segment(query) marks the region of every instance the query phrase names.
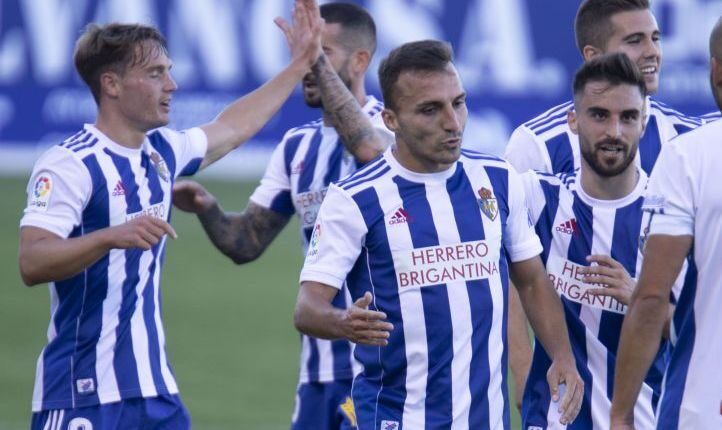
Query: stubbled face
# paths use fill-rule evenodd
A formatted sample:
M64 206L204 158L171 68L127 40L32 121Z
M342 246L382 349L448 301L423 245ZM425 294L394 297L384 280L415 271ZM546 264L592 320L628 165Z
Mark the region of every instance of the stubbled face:
M384 112L384 120L388 128L395 132L397 145L397 156L402 164L414 171L425 173L437 172L447 169L459 158L462 144L462 137L468 114L465 101L466 95L455 67L450 62L444 71L406 71L401 73L395 85L394 94L393 110L387 108Z
M610 86L608 82L588 82L582 94L575 96L575 110L570 113L570 126L579 136L580 149L583 161L599 176L612 177L620 174L630 167L636 155L639 141L644 129L645 101L638 87L625 84Z
M351 53L340 41L342 29L341 23L331 23L324 26L322 37L322 48L327 59L333 68L347 87L351 88L351 76L349 68ZM317 85L317 78L313 72L309 72L303 79L302 84L304 99L307 105L314 108L318 108L322 107L322 102L320 92Z
M658 88L662 57L661 36L655 17L650 10L634 11L621 12L611 16L611 22L613 26L613 33L607 43L605 53L625 53L637 66L644 75L648 93L656 93Z
M163 50L149 42L145 42L144 49L150 53L145 61L132 65L120 76L117 96L118 104L123 115L130 124L139 130L143 132L169 124L170 105L173 92L178 88L170 73L172 63Z

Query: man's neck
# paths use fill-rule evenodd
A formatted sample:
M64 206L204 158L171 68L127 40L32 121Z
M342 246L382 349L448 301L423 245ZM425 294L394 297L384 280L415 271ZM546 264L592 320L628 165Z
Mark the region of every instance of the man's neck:
M141 147L145 138L145 132L138 130L130 125L124 118L109 113L105 113L101 111L98 115L95 125L96 128L114 142L122 146L133 149L137 149Z
M621 173L615 176L609 177L602 176L598 174L586 163L582 161L581 172L581 185L584 192L591 197L600 200L617 200L625 197L633 192L639 180L639 172L637 166L632 163Z

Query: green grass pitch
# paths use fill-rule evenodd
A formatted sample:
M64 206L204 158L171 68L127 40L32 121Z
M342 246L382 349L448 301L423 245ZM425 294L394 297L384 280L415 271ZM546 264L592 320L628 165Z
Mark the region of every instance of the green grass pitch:
M179 235L178 240L169 242L162 283L163 310L167 339L167 351L178 381L183 399L190 411L195 429L204 430L246 429L259 430L288 430L292 410L298 369L299 337L292 324L292 314L296 295L298 274L302 260L297 222L293 221L258 261L242 266L236 266L211 246L195 217L175 210L172 222ZM1 178L0 193L4 198L0 210L0 284L2 288L0 309L0 430L19 430L29 428L30 406L36 358L44 343L49 316L49 298L46 286L23 287L17 268L18 224L25 202L26 179ZM204 181L205 185L218 197L226 210L242 211L256 182L238 184ZM519 428L518 414L512 406L512 428Z

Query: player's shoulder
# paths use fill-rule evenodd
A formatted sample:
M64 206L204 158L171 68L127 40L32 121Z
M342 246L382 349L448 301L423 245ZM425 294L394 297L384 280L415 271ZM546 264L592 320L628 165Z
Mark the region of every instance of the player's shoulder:
M573 107L573 101L568 101L557 105L547 110L528 121L524 122L518 129L522 129L527 131L534 136L540 136L543 134L547 134L550 132L566 131L567 126L567 117L568 113Z
M308 134L314 133L323 127L323 120L320 118L289 129L286 132L283 137L282 142L285 142L295 137L301 137Z
M691 129L697 128L705 122L702 118L685 114L656 99L650 99L650 110L649 115L664 119L667 121L684 125Z
M718 110L716 110L716 111L701 115L699 118L706 123L708 123L716 121L722 118L722 113Z
M578 181L579 169L572 172L567 172L549 173L531 170L525 173L525 175L533 176L539 183L546 186L562 188L570 191L574 189Z
M681 152L692 151L706 147L714 148L716 154L722 149L719 145L719 136L722 135L722 121L712 121L671 139L667 145L673 150Z
M478 151L467 149L461 149L460 161L466 166L471 165L490 166L497 167L509 170L511 166L506 160L500 157L490 154Z
M350 195L353 195L368 188L378 186L385 176L391 174L391 167L384 154L381 154L365 165L348 176L342 179L334 185Z
M84 164L83 159L93 154L102 148L99 137L92 132L88 127L83 127L81 130L72 135L60 142L48 148L37 162L44 162L78 164Z

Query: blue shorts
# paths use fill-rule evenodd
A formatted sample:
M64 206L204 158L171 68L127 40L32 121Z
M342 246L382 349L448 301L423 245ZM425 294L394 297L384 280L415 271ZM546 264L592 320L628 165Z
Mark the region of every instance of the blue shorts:
M55 410L47 410L32 413L31 430L185 430L190 429L190 417L179 396L175 395L162 395L154 398L135 398L113 403L73 409Z
M296 403L291 430L349 430L356 429L356 418L350 394L352 380L324 383L305 383L298 386L296 397Z

